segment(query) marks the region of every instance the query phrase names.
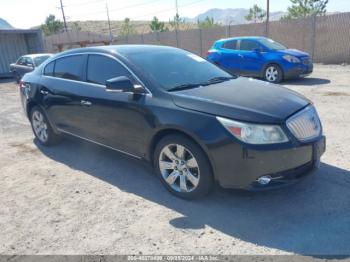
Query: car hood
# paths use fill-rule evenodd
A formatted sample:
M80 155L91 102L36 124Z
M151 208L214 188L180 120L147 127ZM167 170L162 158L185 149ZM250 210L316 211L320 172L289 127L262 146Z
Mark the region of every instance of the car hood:
M273 84L253 79L239 77L239 78L217 84L206 86L202 86L197 88L169 93L172 95L174 103L181 108L189 109L218 116L249 122L272 124L279 124L284 122L291 115L305 107L310 103L305 97L293 91L278 85Z
M309 56L309 54L305 52L295 49L286 49L284 50L279 50L280 53L288 55L292 55L298 57L302 57Z

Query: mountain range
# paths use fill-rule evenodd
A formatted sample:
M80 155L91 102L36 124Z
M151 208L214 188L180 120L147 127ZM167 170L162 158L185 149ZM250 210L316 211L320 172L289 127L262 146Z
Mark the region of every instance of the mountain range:
M215 22L221 24L226 25L230 23L231 24L241 24L248 23L248 22L245 18L245 16L249 13L249 9L238 8L234 9L233 8L223 9L213 8L215 9L210 9L203 13L196 16L197 17L191 18L185 18L186 23L187 22L191 22L195 23L199 20L200 21L202 21L207 17L213 18ZM277 12L270 12L270 21L279 20L284 14L285 16L285 12L279 11Z

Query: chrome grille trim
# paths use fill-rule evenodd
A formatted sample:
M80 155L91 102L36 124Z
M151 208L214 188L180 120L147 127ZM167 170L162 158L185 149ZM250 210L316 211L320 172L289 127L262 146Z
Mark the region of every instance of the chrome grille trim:
M313 139L321 135L322 129L321 123L318 116L317 112L313 106L309 106L292 116L287 120L287 126L294 136L299 140L303 142Z

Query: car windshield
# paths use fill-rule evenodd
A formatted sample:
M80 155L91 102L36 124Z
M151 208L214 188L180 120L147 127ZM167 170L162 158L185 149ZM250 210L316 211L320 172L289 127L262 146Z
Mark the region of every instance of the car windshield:
M207 84L216 83L221 81L225 81L232 78L232 76L204 59L194 54L185 51L174 49L170 49L168 50L162 50L143 52L138 52L128 53L127 56L131 62L155 81L159 83L165 90L172 91L183 89L194 88L199 86L203 83Z
M36 67L43 63L44 61L50 57L49 55L45 55L43 56L39 56L34 58L34 63Z
M259 39L259 42L266 47L271 50L283 50L288 48L283 45L271 39L265 38L261 38L263 39Z

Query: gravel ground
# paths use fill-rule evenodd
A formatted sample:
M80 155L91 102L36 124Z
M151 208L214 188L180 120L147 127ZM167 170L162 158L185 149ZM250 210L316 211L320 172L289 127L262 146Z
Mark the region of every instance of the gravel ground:
M350 120L350 66L332 66L316 65L314 74L308 78L282 83L288 87L309 97L316 105L323 123L328 147L319 170L316 174L291 187L280 190L260 193L251 193L217 188L209 197L196 201L185 201L174 197L165 190L147 165L109 150L83 142L69 139L54 148L43 148L35 142L28 122L23 115L18 96L18 90L14 83L2 79L0 86L0 242L0 254L234 254L265 254L350 255Z

